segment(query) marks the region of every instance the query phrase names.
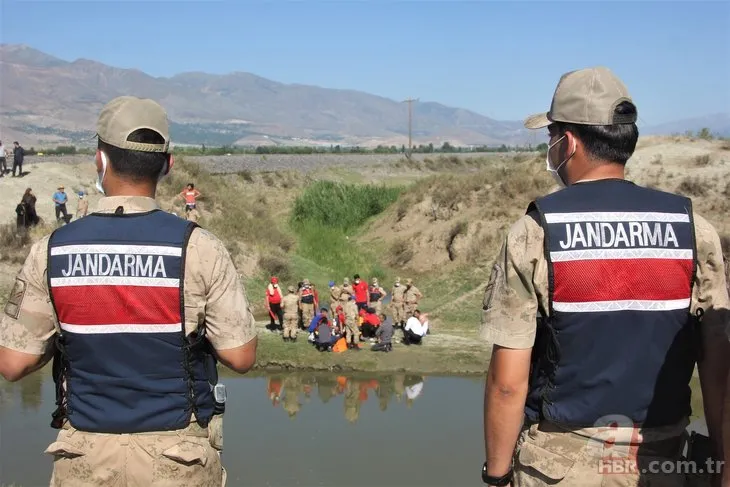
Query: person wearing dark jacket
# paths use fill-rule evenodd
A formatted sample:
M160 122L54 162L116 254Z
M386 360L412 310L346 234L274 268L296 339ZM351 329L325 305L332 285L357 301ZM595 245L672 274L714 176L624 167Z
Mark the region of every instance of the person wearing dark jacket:
M380 314L381 323L376 332L376 336L379 342L371 347L371 351L379 351L388 352L392 351L392 339L394 332L394 324L392 318L388 317L384 314Z
M23 175L22 171L22 167L24 159L24 148L18 143L20 142L14 141L13 162L13 177L17 176L16 175L16 168L18 168L18 177Z
M32 192L32 188L27 188L22 198L21 203L25 208L25 212L26 216L25 221L25 227L34 226L39 223L39 218L36 211L36 204L37 198Z

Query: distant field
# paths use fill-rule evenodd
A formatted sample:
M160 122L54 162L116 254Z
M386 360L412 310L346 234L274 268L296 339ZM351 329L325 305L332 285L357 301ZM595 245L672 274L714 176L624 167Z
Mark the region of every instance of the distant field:
M403 154L271 154L264 155L247 154L226 156L185 156L186 160L200 164L213 173L235 173L245 171L265 171L296 170L304 172L308 172L326 167L338 166L365 167L393 164L405 158ZM413 154L412 159L420 161L428 158L432 159L457 155L461 158L473 158L488 157L495 160L514 157L515 152L500 153L490 152L488 153L460 153L452 154L444 153L422 154ZM46 162L79 163L86 162L92 162L93 157L86 155L75 155L71 156L27 156L25 166Z

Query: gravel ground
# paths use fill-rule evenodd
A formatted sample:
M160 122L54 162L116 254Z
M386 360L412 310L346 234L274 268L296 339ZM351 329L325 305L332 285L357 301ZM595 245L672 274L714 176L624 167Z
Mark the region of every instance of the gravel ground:
M186 160L196 161L214 173L233 173L247 170L255 172L262 171L272 171L292 169L307 172L326 167L339 166L348 166L363 167L381 164L392 164L404 158L402 154L307 154L301 155L291 154L257 155L248 155L214 156L186 156ZM79 163L93 163L93 156L85 155L75 155L71 156L29 156L25 157L24 170L34 164L41 164L45 162L54 162L74 164ZM479 157L485 155L495 158L512 158L515 153L470 153L468 154L456 154L462 157ZM413 160L422 160L428 157L435 158L445 154L413 154Z

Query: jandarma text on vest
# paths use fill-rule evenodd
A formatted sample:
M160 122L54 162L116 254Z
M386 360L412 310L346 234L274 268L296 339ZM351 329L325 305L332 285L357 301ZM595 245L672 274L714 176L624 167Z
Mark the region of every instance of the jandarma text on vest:
M656 460L643 462L633 457L625 457L609 456L598 460L598 473L603 475L618 474L675 474L679 475L692 474L717 474L721 472L724 462L715 460L709 458L702 462L698 462L690 460L668 460L664 461Z
M603 248L634 247L654 246L663 248L671 245L677 249L679 245L672 223L625 222L579 222L579 223L565 223L565 239L559 242L560 247L564 249L589 248Z
M148 278L165 278L169 276L167 259L180 257L181 252L180 248L157 246L98 245L94 246L73 246L59 247L52 249L52 255L62 257L65 253L67 257L60 262L60 275L64 277L125 277Z

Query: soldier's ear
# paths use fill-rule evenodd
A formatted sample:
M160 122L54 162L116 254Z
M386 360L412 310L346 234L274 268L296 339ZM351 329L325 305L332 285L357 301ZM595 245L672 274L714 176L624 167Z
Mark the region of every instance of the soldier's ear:
M172 169L172 168L174 165L174 156L173 154L169 154L168 162L167 167L167 171L166 169L165 175L169 174Z

